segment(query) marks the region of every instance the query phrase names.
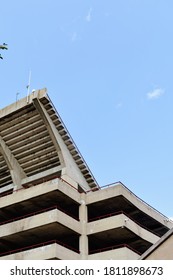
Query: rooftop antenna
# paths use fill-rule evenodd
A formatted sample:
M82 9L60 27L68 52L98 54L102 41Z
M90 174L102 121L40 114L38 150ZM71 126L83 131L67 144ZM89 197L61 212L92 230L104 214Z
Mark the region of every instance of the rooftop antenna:
M27 91L27 103L29 103L29 94L30 90L31 76L31 69L29 73L29 79L27 87L26 85Z
M18 95L21 93L17 92L16 95L16 104L18 100Z

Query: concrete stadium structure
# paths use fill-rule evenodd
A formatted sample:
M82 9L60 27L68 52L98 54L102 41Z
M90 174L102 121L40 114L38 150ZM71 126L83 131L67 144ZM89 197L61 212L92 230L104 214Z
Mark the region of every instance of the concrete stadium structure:
M140 260L173 260L173 252L172 248L173 240L173 228L172 228L167 232L155 243L146 251L141 255Z
M140 199L120 182L100 188L53 105L45 89L33 92L28 96L0 110L0 260L29 259L64 259L68 260L93 259L137 259L163 236L173 225L167 218Z

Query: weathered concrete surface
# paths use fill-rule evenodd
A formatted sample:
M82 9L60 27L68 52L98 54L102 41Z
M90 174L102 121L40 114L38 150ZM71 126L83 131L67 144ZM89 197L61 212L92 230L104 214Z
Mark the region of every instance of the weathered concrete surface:
M172 228L164 235L140 257L140 259L145 260L173 260L173 252L172 248L173 240L173 228Z
M140 256L132 250L137 250L135 246L148 248L151 244L156 243L159 238L156 234L164 234L173 224L164 216L136 196L120 182L101 190L79 152L47 94L47 89L42 89L34 92L30 95L5 108L0 111L0 194L0 223L0 253L7 253L2 259L134 259ZM14 244L14 248L21 249L31 245L42 244L47 240L51 242L52 238L63 242L64 246L52 244L10 255L10 244ZM124 244L132 244L133 249L122 248L91 254L96 248L104 249L118 244L118 240ZM7 195L8 190L15 192ZM72 250L64 248L70 245ZM81 252L76 254L73 250ZM116 207L119 198L119 206ZM166 242L164 246L168 249ZM59 209L54 210L54 206ZM123 232L123 238L120 237Z
M88 256L88 260L135 260L139 258L139 255L133 251L125 247L122 248L114 249L107 251L93 254Z
M81 232L80 226L79 222L75 220L71 217L62 212L57 209L53 210L51 210L44 213L38 214L35 215L27 218L22 219L18 221L11 222L0 226L0 237L3 237L17 233L23 232L32 229L40 227L40 231L42 226L53 223L59 223L66 227L71 229L80 234Z
M40 247L13 254L11 254L7 256L0 257L0 260L47 260L51 259L64 260L76 260L80 259L80 255L79 254L68 249L58 244L54 243L54 244L47 245Z
M173 226L173 223L171 222L164 216L160 213L147 204L136 196L133 192L130 191L126 188L120 183L119 183L114 186L109 187L101 190L102 191L91 193L92 192L87 193L86 200L86 205L103 200L103 201L109 198L115 197L121 195L126 198L140 210L147 214L149 216L170 228Z
M40 99L41 98L47 95L47 90L45 87L44 89L38 90L37 90L32 93L27 97L25 97L14 103L9 105L4 108L0 109L0 118L2 118L7 115L12 113L15 112L15 111L20 109L31 103L33 99L34 98L36 97Z
M92 222L88 223L87 228L87 233L88 235L104 231L112 229L120 228L121 227L125 227L127 228L135 234L143 239L148 241L152 243L155 243L159 238L159 237L150 232L145 229L141 227L131 220L125 215L124 214L120 214L112 217L110 217Z

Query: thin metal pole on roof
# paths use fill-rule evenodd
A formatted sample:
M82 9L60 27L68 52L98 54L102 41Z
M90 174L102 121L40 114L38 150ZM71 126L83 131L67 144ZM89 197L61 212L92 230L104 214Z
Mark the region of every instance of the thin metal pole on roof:
M29 96L30 90L31 76L31 71L30 69L29 75L29 79L28 84L26 88L27 88L27 103L29 103Z
M17 92L16 95L16 104L18 100L18 95L21 93Z

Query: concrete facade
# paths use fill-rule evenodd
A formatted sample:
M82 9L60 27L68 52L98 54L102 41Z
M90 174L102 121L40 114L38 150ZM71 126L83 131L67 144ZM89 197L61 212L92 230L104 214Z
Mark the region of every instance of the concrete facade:
M154 244L146 251L144 252L140 258L140 260L173 260L173 249L172 251L173 243L173 228L172 228L166 233Z
M101 188L99 186L80 153L50 99L45 89L39 90L9 106L0 110L0 259L98 259L137 259L153 245L157 243L163 235L167 233L173 225L167 218L140 199L120 182Z

